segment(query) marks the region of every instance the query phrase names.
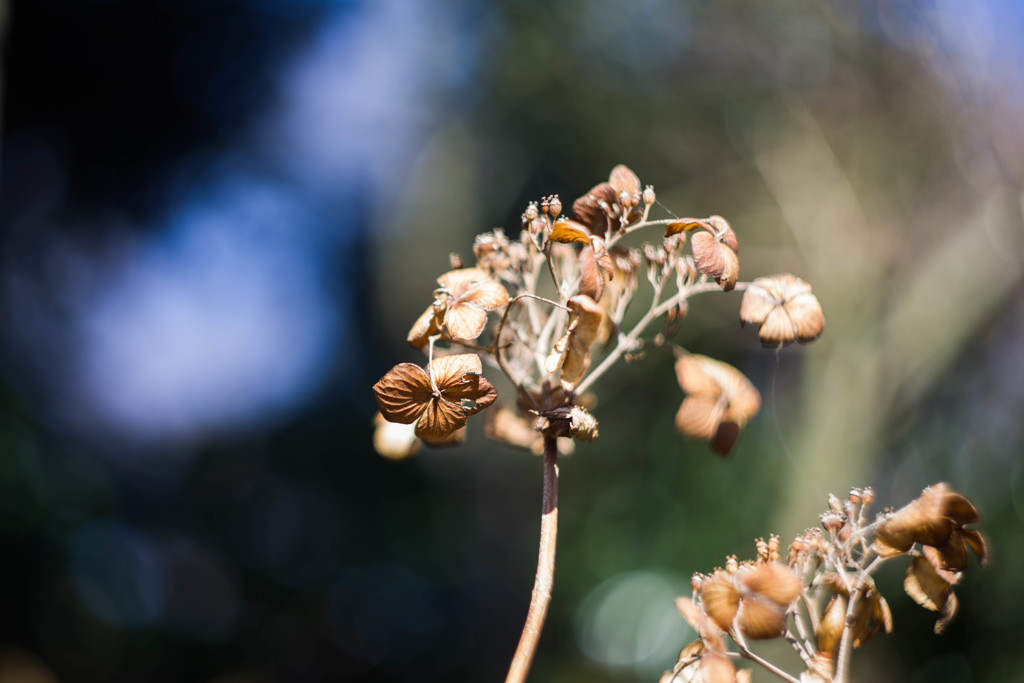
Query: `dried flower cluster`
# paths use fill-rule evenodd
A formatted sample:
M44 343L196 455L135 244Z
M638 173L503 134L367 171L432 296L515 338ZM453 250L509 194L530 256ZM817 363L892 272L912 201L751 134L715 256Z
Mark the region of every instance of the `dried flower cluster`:
M792 683L847 681L851 649L859 647L879 631L891 632L893 624L888 604L877 588L872 575L882 563L900 556L911 557L903 585L908 595L920 605L940 614L934 630L941 634L958 609L953 589L967 565L969 548L984 566L988 553L981 532L964 527L979 518L971 502L942 483L926 488L918 498L897 512L881 513L870 523L866 513L875 496L870 488L852 490L844 502L830 495L828 510L821 515L821 528L810 528L792 542L784 561L780 556L778 536L756 540L757 558L739 563L734 555L726 559L726 567L692 577L693 596L677 598L677 608L700 636L683 649L673 670L665 673L661 683L697 681L723 683L749 680L750 670L737 670L731 661L743 656ZM771 639L784 637L799 654L806 668L797 678L752 652L746 641ZM730 651L725 637L729 637L739 652Z
M788 273L739 284L739 239L724 217L648 220L657 195L626 166L620 165L602 182L572 203L572 217L564 216L560 199L554 195L526 207L519 239L510 239L501 228L480 234L472 247L476 265L457 268L439 276L430 303L408 333L409 344L429 351L426 369L405 362L395 367L373 387L380 411L375 442L381 454L397 459L414 453L421 443L440 445L460 440L467 418L494 402L494 387L481 376L484 363L503 373L517 391L516 400L492 408L484 431L491 437L540 453L544 434L590 441L597 435L596 421L587 411L592 383L619 359L637 359L647 344L664 344L685 316L692 296L708 291L746 289L741 305L740 323L759 324L759 335L766 346L811 341L823 331L825 317L809 285ZM731 451L744 424L758 411L761 397L741 372L719 361L678 351L677 374L686 395L675 422L684 435L708 441L715 452L724 457ZM644 276L652 289L646 312L627 330L622 326ZM623 238L651 225L665 229L658 242L626 247ZM414 438L392 427L393 423L414 424Z
M423 444L438 446L461 441L468 418L494 404L486 414L484 432L491 437L543 455L544 486L538 570L527 620L507 680L525 680L547 611L553 579L557 517L557 456L572 451L575 441L593 441L599 434L597 419L588 411L595 403L592 384L619 360L639 359L647 346L664 347L686 315L692 296L712 291L746 290L741 306L740 324L758 324L762 343L776 346L815 339L824 329L823 310L807 284L788 273L739 283L739 240L724 217L649 219L657 195L627 167L619 164L607 179L573 202L569 217L556 194L527 205L517 239L498 228L477 236L473 246L474 265L465 268L461 258L452 254L450 271L440 275L427 307L408 332L407 342L428 353L426 368L407 362L394 367L372 387L380 411L374 442L379 453L394 460L410 456ZM675 347L678 382L686 395L674 421L681 434L709 442L713 451L724 457L731 452L744 425L760 410L760 394L736 367ZM790 598L771 588L783 566L744 573L742 579L722 579L726 616L755 633L775 632ZM514 399L496 404L497 391L483 375L485 365L503 375L514 389ZM650 226L665 230L655 241L628 247L628 236ZM627 318L645 278L650 288L650 300ZM705 670L713 665L716 648L703 658Z

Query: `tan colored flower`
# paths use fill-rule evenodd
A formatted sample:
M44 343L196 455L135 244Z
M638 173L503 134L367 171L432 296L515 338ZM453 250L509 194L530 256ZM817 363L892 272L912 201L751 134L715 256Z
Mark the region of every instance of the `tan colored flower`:
M762 564L741 566L734 574L720 570L701 583L698 591L704 611L723 631L731 632L736 626L744 636L753 639L770 639L782 635L785 630L786 610L800 593L800 580L792 570L777 561Z
M590 348L598 333L603 316L602 309L588 296L581 294L573 297L568 301L568 306L576 315L565 334L556 343L545 362L545 368L550 374L561 368L561 380L564 387L569 390L575 387L582 379L590 364Z
M691 239L694 263L700 272L714 279L726 291L733 290L739 275L738 241L732 228L724 218L716 215L705 219L695 218L681 218L666 225L666 237L694 230L699 230Z
M504 287L481 268L467 268L450 271L439 277L437 281L440 287L435 294L435 301L414 324L407 338L414 347L421 348L428 342L430 336L442 331L448 338L472 340L479 336L486 325L487 313L507 305L509 297Z
M732 366L702 355L687 354L680 357L676 364L676 372L680 386L687 394L676 415L675 424L678 431L693 438L708 440L713 450L720 456L726 457L733 447L741 429L751 417L758 412L761 402L760 395L746 377Z
M757 324L759 336L765 346L775 346L790 343L795 340L805 343L816 339L824 329L825 321L820 303L813 293L809 284L789 273L755 279L746 290L741 304L740 315L741 324Z
M433 359L426 370L412 363L402 363L396 366L374 385L373 390L382 415L387 421L405 424L416 423L415 435L427 441L443 441L466 424L467 417L489 406L496 398L497 394L493 386L481 376L482 366L479 356L475 354L460 354Z
M987 559L987 547L983 536L976 530L966 529L965 525L978 521L978 512L967 498L950 490L947 484L940 483L925 489L918 498L880 522L875 530L874 548L879 555L887 557L905 553L916 543L933 548L926 556L934 561L938 570L962 571L967 565L968 546L977 556L983 566Z

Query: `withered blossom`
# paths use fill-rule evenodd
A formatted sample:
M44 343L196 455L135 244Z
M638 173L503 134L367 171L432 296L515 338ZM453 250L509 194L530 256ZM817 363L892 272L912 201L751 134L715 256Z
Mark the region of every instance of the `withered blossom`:
M735 286L739 275L738 241L734 232L728 222L720 216L715 215L705 219L697 218L681 218L666 225L666 238L689 231L698 230L691 239L695 267L702 273L713 279L722 287L723 291L731 291Z
M786 609L800 593L800 580L792 570L777 561L750 566L741 566L733 574L726 570L719 570L701 584L698 592L704 612L724 631L731 632L735 626L744 636L754 640L776 638L785 631Z
M678 359L675 367L680 386L687 394L676 415L675 424L677 430L688 436L709 441L713 451L724 458L730 453L742 428L760 409L761 401L759 393L745 376L732 366L705 356L693 354L685 354Z
M477 235L474 241L473 249L477 267L491 273L495 273L509 268L512 264L509 252L510 242L500 227L491 231Z
M477 354L459 354L436 358L428 364L427 370L411 363L402 363L394 367L374 385L373 390L381 413L386 420L403 424L416 424L415 435L426 441L443 441L466 424L467 417L489 406L498 397L494 387L481 376L482 364Z
M937 569L955 571L961 571L967 567L968 547L973 551L983 566L987 559L986 543L981 533L964 526L978 520L978 512L967 498L950 490L947 484L939 483L925 489L919 497L906 506L879 522L875 530L874 548L880 556L887 557L907 552L916 543L933 548L928 557L934 560Z
M418 349L426 345L430 337L440 332L452 339L476 340L486 326L487 314L508 304L509 297L506 289L485 270L480 268L467 268L449 271L436 279L440 287L435 294L435 301L416 321L408 334L407 341Z
M590 364L590 349L599 331L603 313L599 305L588 296L581 294L571 298L567 305L576 315L566 332L555 344L545 362L545 371L552 373L561 368L561 383L568 390L574 388L582 379Z
M618 193L609 183L605 182L593 187L589 192L575 200L573 204L573 214L577 221L587 226L591 233L597 235L604 235L608 230L612 210L617 204Z
M816 339L824 330L825 320L821 306L808 283L790 274L779 274L774 276L757 278L748 287L741 302L740 315L741 324L755 324L759 326L758 333L762 344L769 346L791 343L795 340L805 343Z

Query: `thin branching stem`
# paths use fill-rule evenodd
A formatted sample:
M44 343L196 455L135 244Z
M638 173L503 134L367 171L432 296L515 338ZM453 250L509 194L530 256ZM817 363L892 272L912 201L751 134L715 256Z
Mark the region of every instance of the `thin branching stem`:
M556 549L558 513L558 464L557 437L544 434L542 511L540 540L536 575L526 622L506 679L506 683L522 683L528 674L535 654L550 602L554 576Z
M730 633L742 656L756 663L764 668L778 677L791 683L800 683L800 681L788 673L751 651L747 646L736 624Z

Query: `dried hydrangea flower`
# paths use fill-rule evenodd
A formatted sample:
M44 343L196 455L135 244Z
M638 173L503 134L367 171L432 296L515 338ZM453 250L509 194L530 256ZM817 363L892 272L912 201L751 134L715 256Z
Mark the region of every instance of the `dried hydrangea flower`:
M681 387L687 394L676 415L675 424L678 431L690 437L707 440L716 453L724 457L729 454L742 428L750 418L758 412L761 402L760 395L746 377L732 366L702 355L687 354L680 357L676 363L677 378Z
M507 305L509 298L507 290L486 271L480 268L466 268L447 272L437 279L440 288L435 295L435 301L415 322L407 337L407 341L418 349L424 347L431 336L440 332L453 339L475 340L486 326L487 313Z
M935 559L936 569L956 571L962 571L967 566L967 547L971 548L983 565L987 559L987 548L983 536L976 530L966 529L965 525L978 521L978 512L967 498L950 490L947 484L939 483L925 489L917 499L879 523L875 531L874 548L879 555L886 557L906 552L916 543L933 548L934 552L929 552L929 559Z
M573 214L578 221L587 226L591 233L597 235L603 235L608 231L609 221L609 212L613 206L617 205L618 194L609 183L605 182L595 186L586 194L575 200L573 204Z
M776 346L797 341L805 343L816 339L824 330L825 320L820 303L813 293L809 284L790 274L779 274L774 276L757 278L748 287L744 294L740 310L741 325L749 323L759 325L758 333L762 343L767 346Z
M799 594L801 586L800 580L793 571L781 563L772 562L753 566L742 566L733 574L719 570L702 583L698 591L704 611L723 631L731 632L735 625L745 637L753 639L770 639L782 635L785 630L786 610Z
M416 423L415 435L427 441L443 441L466 424L467 417L489 406L498 397L495 388L481 376L482 366L480 358L475 354L459 354L433 359L426 370L412 363L402 363L396 366L374 385L373 390L382 415L387 421L405 424Z

